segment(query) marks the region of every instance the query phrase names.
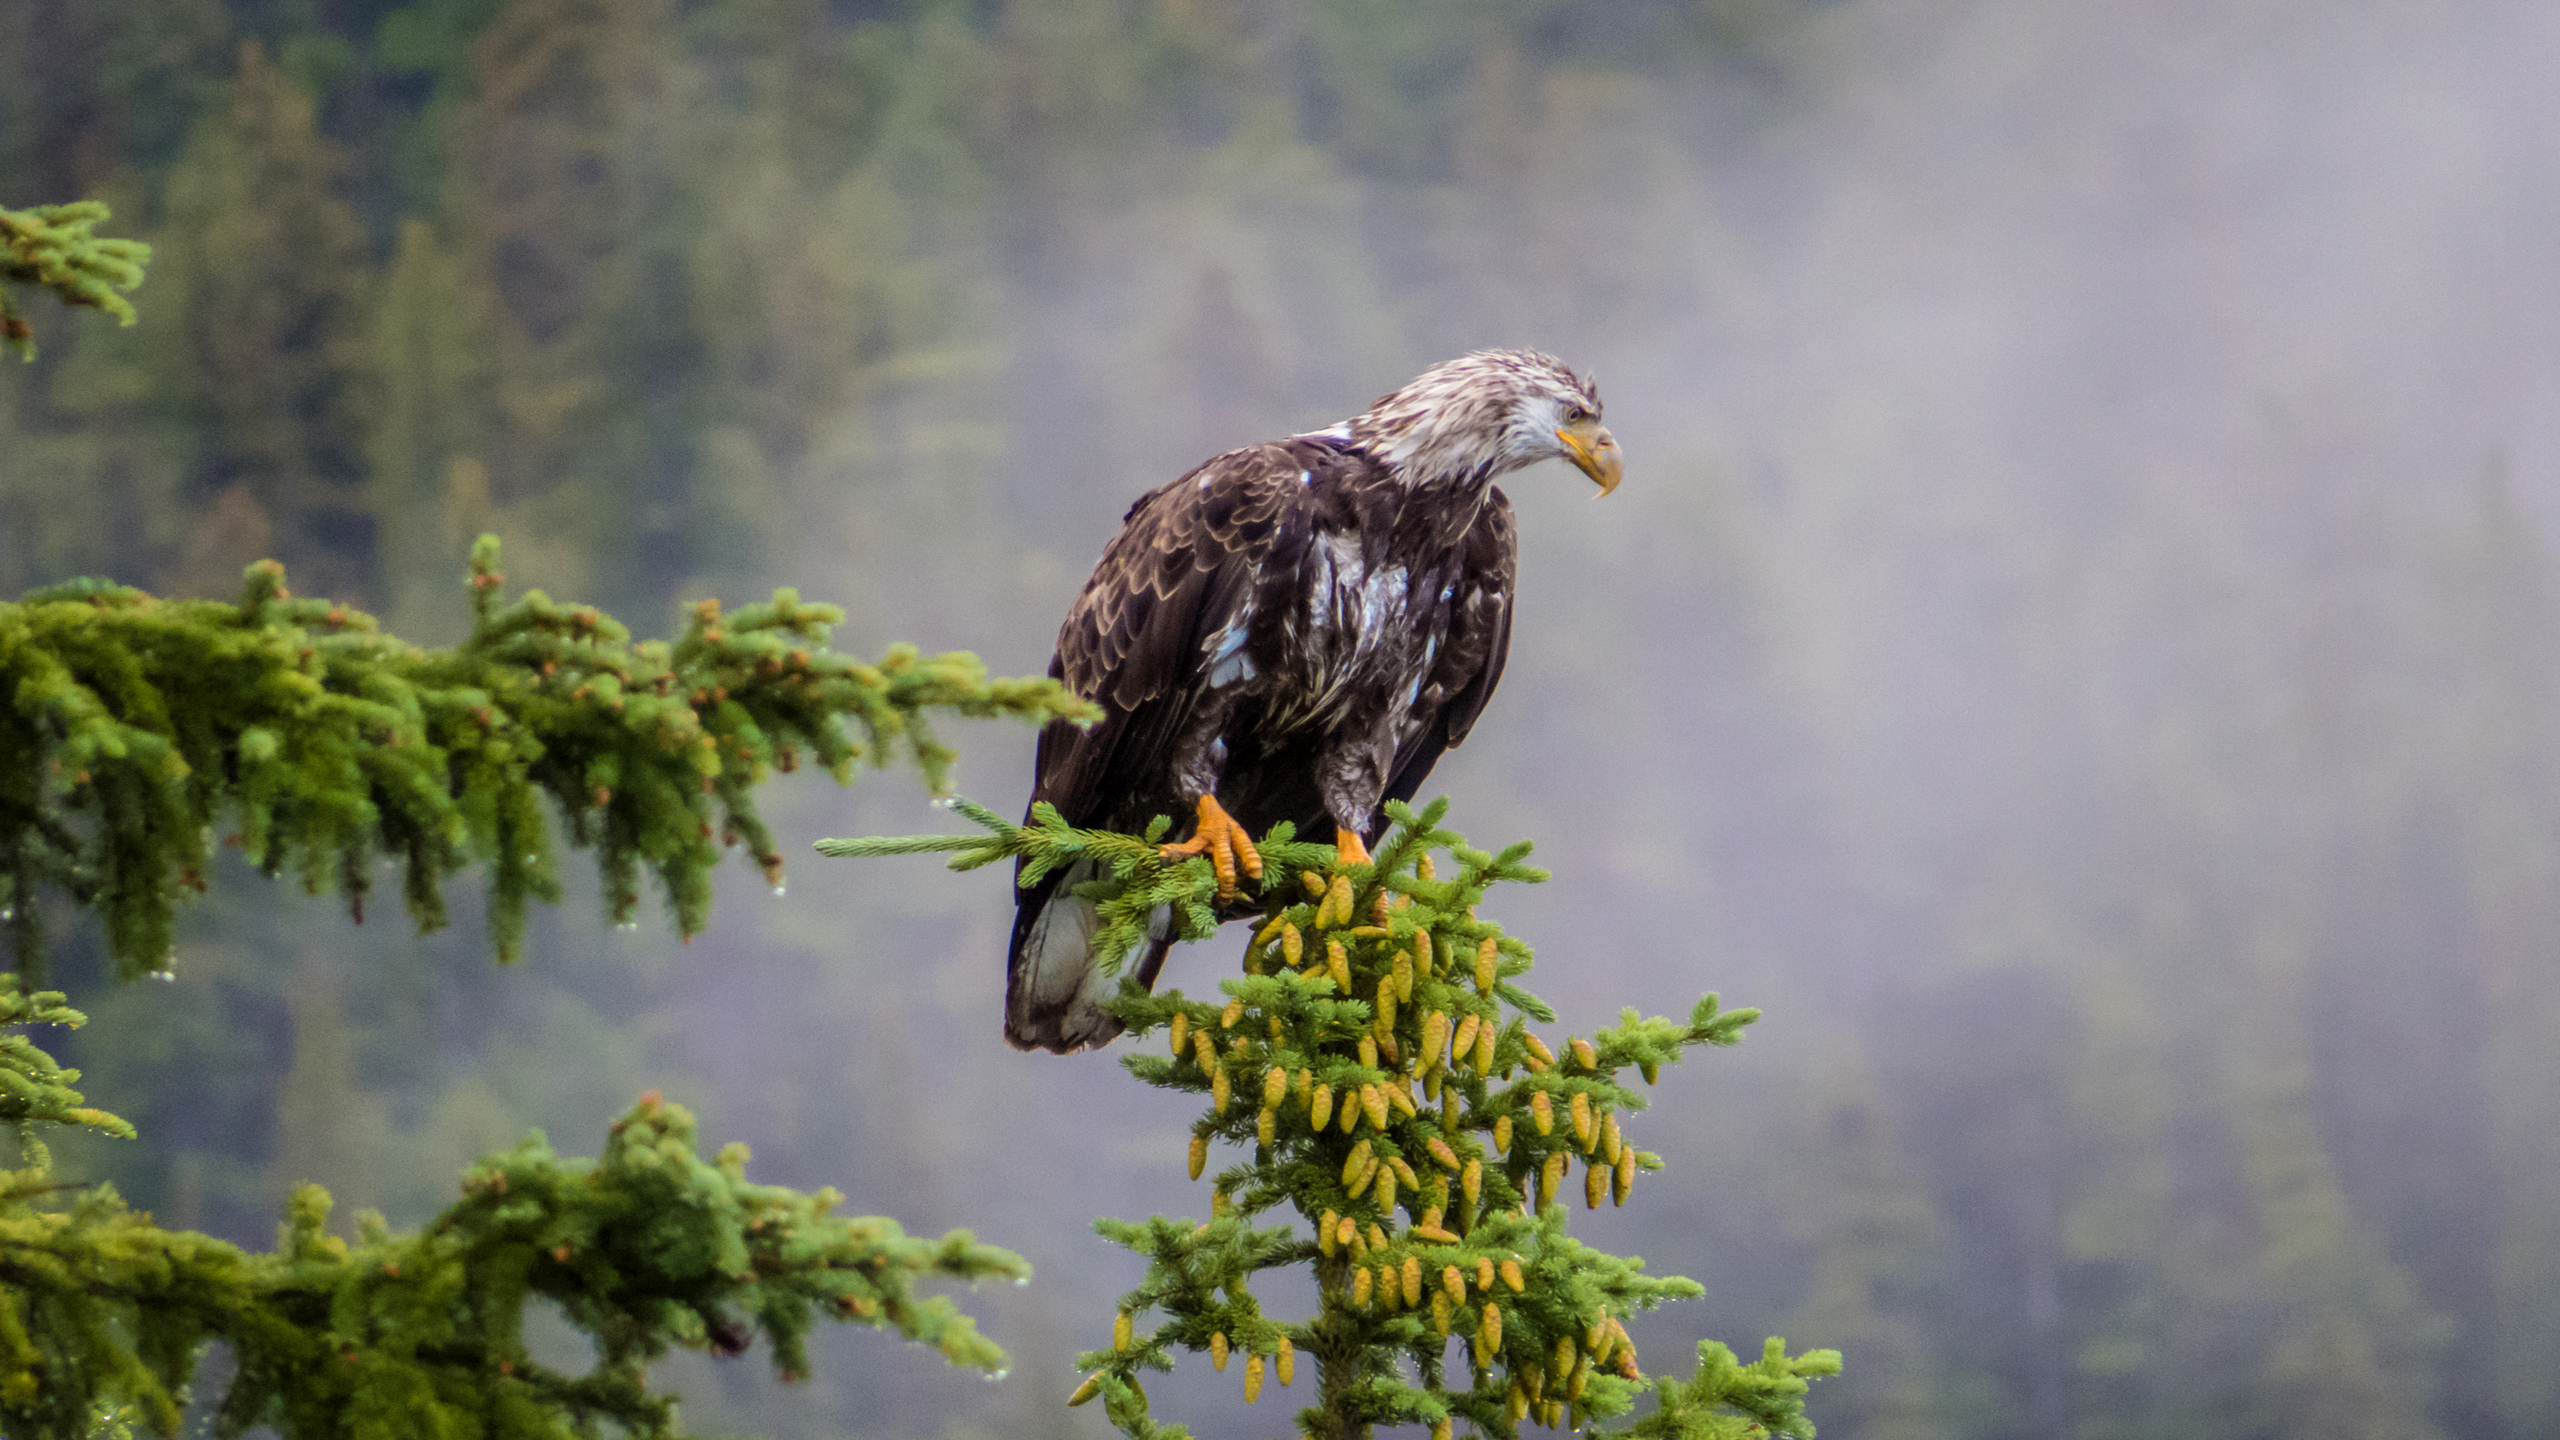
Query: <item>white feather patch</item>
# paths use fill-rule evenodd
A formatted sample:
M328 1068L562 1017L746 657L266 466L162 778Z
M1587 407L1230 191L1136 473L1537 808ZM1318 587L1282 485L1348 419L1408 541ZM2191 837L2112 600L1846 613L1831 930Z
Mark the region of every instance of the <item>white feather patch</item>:
M1094 903L1072 894L1073 888L1097 878L1093 862L1080 862L1067 870L1058 888L1033 921L1017 961L1008 1005L1008 1032L1019 1041L1070 1048L1107 1041L1121 1028L1117 1019L1099 1007L1118 992L1118 978L1104 974L1095 957L1092 940L1099 921Z
M1253 608L1249 602L1206 642L1210 663L1208 682L1212 687L1221 687L1242 680L1250 680L1258 674L1258 669L1244 652L1254 614Z
M1209 674L1209 684L1213 687L1222 687L1241 680L1252 680L1259 673L1249 657L1238 649L1226 652Z

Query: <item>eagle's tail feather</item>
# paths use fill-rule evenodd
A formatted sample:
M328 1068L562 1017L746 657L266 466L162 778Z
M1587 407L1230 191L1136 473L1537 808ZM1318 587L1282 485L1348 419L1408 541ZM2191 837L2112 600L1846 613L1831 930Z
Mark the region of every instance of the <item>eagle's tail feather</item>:
M1009 962L1005 1030L1007 1040L1018 1048L1067 1052L1106 1043L1121 1030L1120 1022L1099 1005L1116 990L1116 981L1103 975L1092 951L1098 920L1094 903L1073 893L1075 887L1093 878L1093 864L1079 861L1058 878L1045 896L1024 909L1015 930Z
M1098 918L1094 903L1075 894L1075 888L1098 877L1099 868L1091 861L1073 864L1048 887L1046 894L1024 907L1015 928L1009 959L1005 1035L1014 1047L1065 1053L1106 1044L1125 1028L1103 1005L1119 992L1119 978L1104 973L1093 950ZM1171 913L1162 909L1153 917L1135 974L1141 986L1150 990L1174 939Z

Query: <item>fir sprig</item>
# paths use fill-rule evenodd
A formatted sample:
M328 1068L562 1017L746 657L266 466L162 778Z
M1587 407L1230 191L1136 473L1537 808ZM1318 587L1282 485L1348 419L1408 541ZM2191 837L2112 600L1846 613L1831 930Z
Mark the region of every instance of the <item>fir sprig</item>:
M112 217L107 204L88 200L21 210L0 209L0 339L29 360L33 360L32 329L11 303L10 286L25 285L51 289L66 304L98 309L127 327L137 322L134 307L118 292L141 285L152 248L142 241L93 235L91 227Z
M1608 1433L1650 1440L1758 1440L1765 1435L1812 1435L1812 1427L1803 1420L1802 1405L1812 1379L1840 1373L1840 1357L1837 1351L1819 1350L1789 1357L1781 1339L1766 1340L1761 1359L1746 1365L1721 1342L1702 1341L1698 1348L1698 1366L1688 1380L1665 1378L1653 1382L1657 1409L1627 1429Z
M1215 1144L1247 1151L1215 1176L1208 1221L1097 1222L1102 1235L1147 1257L1147 1278L1123 1298L1112 1346L1080 1357L1092 1372L1072 1400L1102 1399L1113 1425L1136 1440L1175 1440L1188 1431L1153 1419L1138 1373L1170 1369L1178 1352L1205 1353L1221 1371L1241 1357L1247 1401L1313 1356L1319 1392L1297 1423L1316 1440L1351 1440L1382 1424L1427 1424L1443 1440L1463 1421L1481 1436L1514 1437L1521 1420L1580 1427L1627 1414L1650 1387L1654 1411L1620 1434L1722 1440L1756 1434L1812 1435L1801 1405L1808 1378L1837 1370L1834 1351L1787 1356L1780 1341L1750 1367L1711 1343L1688 1380L1644 1376L1623 1318L1700 1288L1582 1245L1565 1232L1567 1181L1578 1164L1585 1204L1626 1203L1639 1174L1664 1162L1633 1144L1620 1123L1647 1103L1621 1076L1632 1070L1648 1084L1692 1047L1733 1045L1758 1014L1702 997L1684 1022L1625 1011L1620 1024L1552 1046L1529 1027L1556 1018L1521 982L1535 960L1531 948L1476 912L1492 885L1544 881L1525 843L1486 853L1440 825L1447 805L1388 806L1394 825L1369 865L1341 866L1332 847L1296 843L1283 826L1264 842L1263 914L1219 1002L1123 986L1114 1006L1134 1038L1164 1032L1170 1053L1131 1053L1122 1063L1143 1083L1209 1097L1189 1141L1189 1173L1201 1179ZM1107 862L1092 894L1106 920L1098 948L1122 954L1153 909L1170 904L1186 940L1215 929L1209 863L1161 856L1162 820L1141 837L1077 830L1044 808L1024 827L962 804L987 835L821 843L831 855L952 851L957 869L1026 856L1028 878L1081 857ZM1265 1315L1250 1286L1256 1273L1312 1265L1320 1310L1302 1321ZM1444 879L1430 857L1438 851L1455 862Z
M954 1363L1000 1371L1006 1359L946 1298L917 1296L918 1279L1027 1278L1024 1261L958 1230L937 1239L908 1236L890 1219L833 1216L834 1190L809 1195L746 1181L746 1148L733 1144L705 1162L688 1112L650 1096L616 1124L603 1157L593 1162L557 1159L538 1134L465 1174L462 1200L419 1233L394 1237L373 1214L359 1215L357 1244L328 1234L329 1196L314 1185L296 1193L273 1255L255 1255L198 1233L161 1231L99 1186L64 1212L39 1211L25 1194L0 1194L0 1433L37 1440L79 1440L99 1413L119 1408L161 1435L175 1432L182 1393L208 1340L229 1346L236 1370L216 1413L219 1435L265 1425L291 1440L370 1434L474 1434L493 1440L558 1440L609 1424L637 1438L677 1434L673 1399L647 1390L644 1366L672 1348L740 1354L761 1331L785 1380L807 1374L806 1336L817 1319L872 1325L938 1349ZM580 1375L535 1361L522 1335L525 1304L547 1299L594 1343L595 1365Z
M833 858L950 852L949 868L964 871L1019 858L1025 862L1018 883L1026 887L1077 861L1093 861L1102 873L1084 889L1096 903L1099 922L1092 944L1105 973L1113 975L1142 938L1159 908L1172 915L1178 938L1190 943L1207 939L1217 928L1217 879L1206 855L1170 860L1161 853L1171 819L1159 815L1141 836L1072 827L1047 801L1033 804L1028 823L1017 825L981 805L957 796L942 802L989 833L982 835L933 835L819 840L815 850ZM1258 844L1270 876L1274 866L1312 866L1331 861L1333 847L1295 842L1293 826L1283 822Z
M85 1015L66 1006L61 992L25 992L17 975L0 973L0 1123L13 1127L27 1171L0 1181L0 1188L22 1181L28 1185L42 1184L50 1156L34 1129L40 1125L83 1128L119 1138L133 1138L133 1128L118 1116L84 1105L82 1093L73 1087L80 1079L80 1071L62 1066L21 1031L28 1025L55 1025L74 1029L86 1023Z
M644 870L655 875L677 931L688 938L708 922L711 871L724 844L744 846L776 885L784 862L751 794L771 773L813 764L846 781L856 766L911 761L939 788L952 755L927 726L928 711L1041 720L1090 712L1055 680L990 680L974 655L923 656L903 645L868 663L826 648L841 612L778 590L770 602L727 612L706 600L676 642L637 642L610 616L533 591L506 602L494 538L482 537L472 561L473 632L456 648L424 650L379 633L370 616L326 600L293 597L272 561L250 567L240 602L166 601L126 587L76 581L0 609L0 920L9 919L18 968L40 975L44 949L34 891L47 883L100 910L123 974L165 965L177 899L203 887L217 826L260 868L342 896L361 921L378 856L399 863L405 909L423 931L445 924L444 884L462 869L488 867L490 940L502 960L517 955L529 902L560 896L543 794L563 815L571 844L596 851L611 920L632 919Z

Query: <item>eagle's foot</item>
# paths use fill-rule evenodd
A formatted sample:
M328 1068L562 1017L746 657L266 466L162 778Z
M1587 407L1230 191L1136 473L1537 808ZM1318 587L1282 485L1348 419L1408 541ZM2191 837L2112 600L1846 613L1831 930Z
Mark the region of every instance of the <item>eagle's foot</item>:
M1360 834L1337 825L1337 868L1346 868L1357 865L1372 865L1373 861Z
M1221 901L1238 898L1238 871L1258 881L1264 873L1261 858L1245 829L1228 814L1212 795L1201 796L1197 803L1198 822L1193 837L1178 844L1162 846L1160 853L1169 861L1206 853L1211 862Z

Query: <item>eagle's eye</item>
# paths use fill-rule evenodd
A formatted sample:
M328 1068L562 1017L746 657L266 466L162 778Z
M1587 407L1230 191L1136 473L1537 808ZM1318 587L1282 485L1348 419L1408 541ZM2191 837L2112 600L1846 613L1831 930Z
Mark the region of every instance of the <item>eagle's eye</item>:
M1576 403L1568 407L1564 417L1565 421L1568 425L1585 423L1593 419L1593 413L1584 405Z

